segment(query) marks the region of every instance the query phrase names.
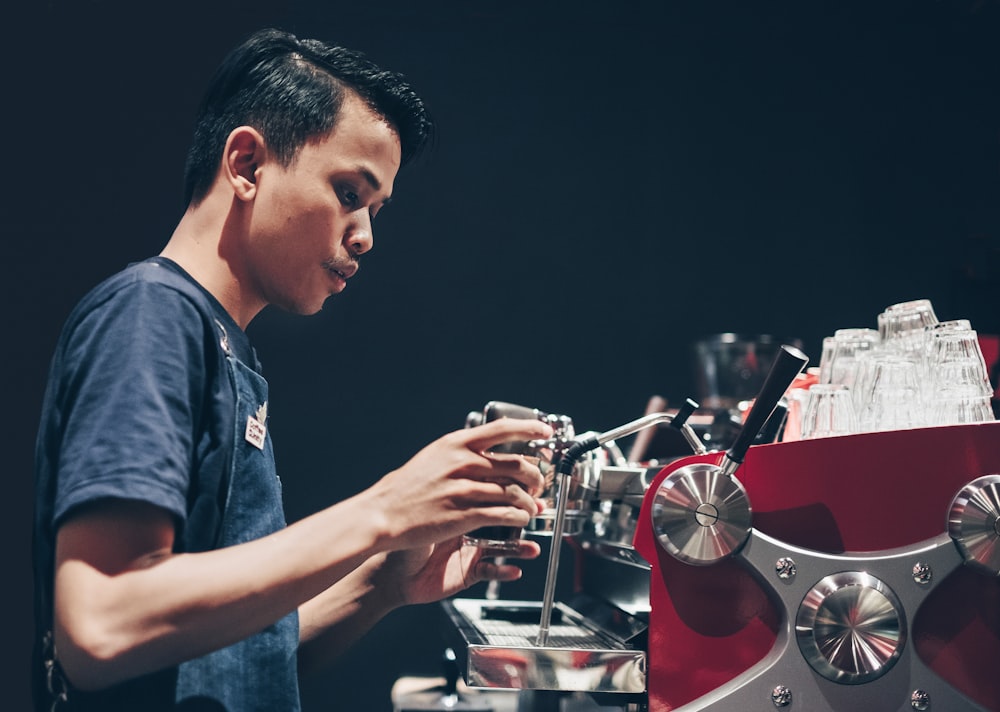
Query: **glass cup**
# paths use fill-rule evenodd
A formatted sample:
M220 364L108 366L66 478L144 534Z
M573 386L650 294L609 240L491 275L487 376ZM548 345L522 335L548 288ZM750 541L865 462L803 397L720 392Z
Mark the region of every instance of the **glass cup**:
M858 361L862 354L877 348L880 342L880 335L875 329L861 328L839 329L834 332L832 350L828 358L827 373L821 375L821 383L841 384L849 388L853 387L857 377Z
M508 551L517 551L520 547L520 541L523 536L524 527L493 525L478 528L463 535L463 544L501 552ZM522 456L540 468L544 474L547 468L539 457L522 454Z
M859 395L862 407L858 417L860 430L866 432L912 428L921 426L924 422L924 413L919 382L919 363L917 359L891 354L881 354L870 362L870 369L865 378L865 392Z
M834 336L825 336L822 341L822 347L819 365L818 383L823 384L827 384L831 382L832 363L836 342Z
M927 404L928 418L929 424L938 425L952 425L994 421L995 417L989 396L983 396L977 387L947 387L937 390Z
M503 443L492 448L491 452L517 454L539 467L545 479L545 491L539 496L547 502L551 500L554 471L555 448L571 440L574 436L572 419L567 416L552 414L518 405L497 401L490 401L481 415L476 417L469 425L479 422L490 422L499 418L510 417L526 419L537 419L550 425L553 430L553 440L522 442L518 441ZM463 535L463 544L497 552L518 551L524 531L523 527L505 526L484 526Z
M845 435L857 432L858 426L851 393L843 384L814 384L807 392L801 424L801 438L811 439Z
M877 324L881 342L890 350L903 353L922 350L923 345L924 328L939 322L930 301L926 299L918 299L891 305L877 316Z
M966 332L972 329L970 322L965 319L956 319L936 323L925 327L924 331L922 357L924 361L924 369L926 373L929 369L938 335L946 334Z
M924 330L926 336L930 336L936 333L941 333L955 331L966 331L972 329L970 321L966 319L954 319L939 322L926 326Z
M952 327L927 330L927 343L924 351L923 378L925 397L929 400L935 398L936 391L956 388L967 389L975 396L991 397L994 391L976 331L956 325Z

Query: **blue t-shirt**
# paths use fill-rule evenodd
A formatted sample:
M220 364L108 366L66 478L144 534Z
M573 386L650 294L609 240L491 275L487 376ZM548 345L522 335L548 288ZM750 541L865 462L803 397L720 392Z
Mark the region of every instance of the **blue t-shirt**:
M53 357L36 448L36 494L34 544L37 638L50 626L55 534L59 525L77 508L101 499L114 498L145 501L170 512L177 523L175 551L195 552L215 548L231 462L235 396L220 338L221 326L237 359L259 371L259 364L246 336L221 305L177 265L163 258L153 258L127 267L92 290L68 317ZM177 672L171 669L135 680L94 696L92 709L138 709L132 702L145 704L141 709L160 709L152 699L162 700L163 709L174 709L172 691ZM36 652L35 674L42 669Z

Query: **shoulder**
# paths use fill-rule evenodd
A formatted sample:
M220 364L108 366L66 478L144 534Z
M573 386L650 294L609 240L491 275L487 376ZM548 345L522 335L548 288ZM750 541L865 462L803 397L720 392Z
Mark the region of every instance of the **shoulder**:
M71 331L95 315L139 314L154 321L168 321L180 313L210 321L214 318L214 310L207 295L189 278L154 260L149 260L130 265L123 270L101 282L82 299L67 320L66 330Z
M214 360L213 355L217 353L220 334L245 336L215 299L179 268L158 257L130 265L99 284L82 299L67 319L62 331L59 350L63 356L72 360L94 352L129 354L156 359L160 349L169 349L173 356L183 353L197 360Z
M216 390L225 370L225 356L220 345L221 330L213 307L196 285L184 283L185 278L144 262L129 267L97 286L82 299L65 324L49 371L52 405L62 411L86 412L90 417L98 407L137 415L142 408L153 413L164 408L176 401L182 410L196 409Z

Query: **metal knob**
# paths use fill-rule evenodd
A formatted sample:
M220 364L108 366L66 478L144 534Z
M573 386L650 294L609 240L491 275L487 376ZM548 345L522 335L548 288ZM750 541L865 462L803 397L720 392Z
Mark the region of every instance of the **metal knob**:
M800 606L796 621L796 634L800 650L811 667L822 676L837 683L854 685L871 682L888 672L901 655L906 639L906 623L902 605L891 588L879 579L865 572L841 572L822 579L805 596Z
M1000 575L1000 546L997 541L1000 537L1000 475L992 474L975 479L963 488L954 499L949 514L949 532L966 561L994 575Z
M726 475L720 467L706 463L697 463L680 468L663 480L655 493L651 511L654 533L665 550L679 560L695 565L706 565L714 563L738 551L749 537L752 521L752 511L745 491L739 481Z

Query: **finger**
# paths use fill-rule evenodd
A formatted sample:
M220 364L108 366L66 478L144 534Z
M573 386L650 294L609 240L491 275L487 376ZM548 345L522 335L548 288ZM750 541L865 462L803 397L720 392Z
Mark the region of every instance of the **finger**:
M511 482L497 482L486 481L472 484L463 494L461 498L466 504L483 509L491 508L515 514L520 519L525 512L530 519L539 513L539 500L523 488L520 484Z
M482 455L486 464L484 468L477 471L472 471L466 474L503 483L514 481L530 493L534 495L540 494L545 487L545 478L541 470L539 458L521 455L484 452Z
M522 576L522 572L520 568L514 565L506 564L498 564L495 562L487 560L481 560L474 566L473 576L474 582L485 581L492 581L507 582L517 580Z
M507 558L524 559L535 559L540 555L541 549L538 543L520 538L517 542L517 548L513 550L506 547L502 549L492 549L486 546L481 548L466 546L462 549L474 551L472 563L467 564L464 580L465 586L468 587L480 581L511 581L519 579L522 573L519 567L505 563Z
M551 438L553 433L552 429L549 425L537 420L504 417L463 431L468 440L469 447L475 451L485 451L497 445L507 442L525 441Z
M488 559L481 559L476 564L471 575L475 582L482 581L492 581L505 582L514 581L520 579L523 573L521 568L517 565L500 562Z

